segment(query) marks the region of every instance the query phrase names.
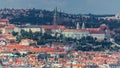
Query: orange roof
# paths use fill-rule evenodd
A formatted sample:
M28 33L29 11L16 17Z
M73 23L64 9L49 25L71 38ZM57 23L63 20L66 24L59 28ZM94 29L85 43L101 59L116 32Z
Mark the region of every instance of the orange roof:
M0 22L1 25L5 25L7 23L5 22Z
M99 31L101 29L99 28L86 28L86 30L91 31Z
M31 48L30 50L34 52L51 52L55 51L55 48Z
M92 34L105 34L105 32L100 30L101 31L88 31Z
M11 38L7 38L10 40L16 40L16 37L9 37Z
M83 67L82 68L86 65L80 64L72 64L72 65L73 66ZM63 65L66 66L70 66L71 64L65 64Z
M37 56L35 54L31 54L27 56L33 57Z
M16 27L12 24L5 26L5 28L12 28Z
M50 58L51 61L54 61L54 58Z
M67 27L63 26L57 26L49 25L45 25L43 26L42 27L42 28L47 29L65 29Z
M13 35L10 34L1 34L0 36L5 37L9 36L9 37Z
M104 30L103 32L100 28L86 28L86 30L87 30L92 34L104 34Z
M5 47L10 50L17 49L19 50L30 49L30 46L17 45L9 45Z
M75 31L80 32L84 32L88 30L85 29L66 29L63 31L68 32L77 32Z

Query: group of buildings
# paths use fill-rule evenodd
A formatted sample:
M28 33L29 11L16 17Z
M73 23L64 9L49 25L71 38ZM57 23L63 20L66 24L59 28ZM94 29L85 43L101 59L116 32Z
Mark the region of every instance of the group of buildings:
M4 67L5 68L119 68L120 66L120 54L116 52L117 53L107 52L90 52L76 51L72 50L71 53L68 53L66 49L64 48L65 46L61 44L53 44L50 48L49 46L45 46L45 45L38 48L30 46L27 46L15 44L11 44L3 47L0 47L0 62L3 62L1 63L0 64L0 65ZM17 55L18 52L19 54L20 52L21 56ZM31 52L33 53L30 53Z
M100 17L101 19L110 20L120 20L120 14L119 13L112 16Z
M16 37L12 36L12 32L18 32L20 35L20 31L22 30L35 32L48 33L52 35L53 36L58 36L63 35L64 37L76 39L80 39L83 37L92 36L92 37L97 39L98 40L104 40L105 38L108 39L110 38L110 31L108 26L104 24L100 25L100 27L96 28L86 28L84 23L83 22L81 27L79 22L77 22L76 27L76 29L71 29L66 27L62 25L58 25L57 22L58 18L57 9L55 9L54 19L53 21L53 25L28 25L30 24L24 25L18 25L10 24L8 19L0 19L0 68L1 68L1 66L8 68L119 68L120 66L120 54L116 52L117 53L107 52L87 52L71 50L69 53L69 49L76 44L71 43L66 44L60 43L54 43L50 45L42 45L37 47L35 46L30 46L31 43L36 43L36 41L35 40L27 39L22 39L20 43L16 42Z
M58 25L57 23L58 17L57 10L56 8L55 13L53 17L54 21L53 19L53 25L28 25L30 24L24 25L19 25L9 24L9 20L5 19L0 19L0 30L2 34L12 33L14 31L20 33L21 30L29 31L31 30L33 32L40 32L44 34L45 32L48 33L49 33L53 36L55 36L57 34L59 36L62 34L64 37L76 39L81 39L82 37L91 36L94 38L96 38L98 40L104 40L106 38L110 38L110 31L108 26L104 24L100 25L100 27L96 28L85 28L85 23L81 24L83 25L81 27L79 22L77 22L76 27L76 29L72 29L66 28L66 27L62 25Z
M34 43L37 42L30 39L21 39L23 40L19 43L15 42L12 41L16 41L16 38L14 37L10 34L1 34L0 37L0 68L119 68L120 66L120 54L117 52L107 52L99 51L101 52L88 51L90 52L84 51L78 51L72 50L69 52L68 52L71 47L76 45L70 43L68 44L59 43L55 43L51 45L42 45L38 47L30 46L30 43Z

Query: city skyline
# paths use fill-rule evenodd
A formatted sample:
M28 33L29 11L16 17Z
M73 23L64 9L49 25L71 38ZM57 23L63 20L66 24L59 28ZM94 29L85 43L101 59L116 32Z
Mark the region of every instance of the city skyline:
M79 14L79 13L82 14L86 14L90 13L97 14L115 14L120 12L120 8L119 6L120 0L68 0L70 1L64 0L3 0L5 1L0 0L0 6L1 4L0 8L17 8L21 9L21 8L25 9L34 8L40 9L53 10L56 6L63 11L68 13Z

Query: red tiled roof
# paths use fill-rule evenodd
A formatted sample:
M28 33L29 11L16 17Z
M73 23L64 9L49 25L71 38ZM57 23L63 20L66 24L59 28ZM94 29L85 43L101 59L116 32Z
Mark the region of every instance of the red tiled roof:
M55 48L31 48L30 50L34 52L51 52L55 51Z
M109 28L106 24L102 24L101 23L100 28L104 28L109 29Z
M9 37L13 35L10 34L1 34L0 36L5 37L9 36Z
M63 26L58 26L48 25L44 25L46 26L42 26L42 28L47 29L65 29L67 27Z
M68 32L77 32L75 31L80 32L84 32L88 30L85 29L66 29L63 31Z
M86 30L87 30L92 34L103 34L106 33L99 28L86 28Z
M91 35L92 34L105 34L105 32L103 31L89 31Z
M101 29L99 28L86 28L86 30L91 31L99 31Z
M7 39L9 40L16 40L16 37L11 37L9 38Z
M5 22L0 22L1 25L5 25L7 23Z
M5 28L12 28L16 27L12 24L5 26Z
M30 46L17 45L8 45L4 47L10 50L16 49L19 50L30 49Z

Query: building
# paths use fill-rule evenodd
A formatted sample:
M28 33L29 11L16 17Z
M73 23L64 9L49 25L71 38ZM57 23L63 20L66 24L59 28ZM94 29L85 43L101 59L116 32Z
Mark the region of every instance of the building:
M83 28L80 28L79 23L79 21L76 25L76 29L65 29L62 33L64 37L76 39L81 39L83 37L89 36L89 32L85 29L85 24L83 22L82 27Z
M80 38L85 37L89 35L89 32L87 30L83 29L77 29L79 30L75 29L65 29L62 33L64 37L76 39L82 39Z
M103 31L99 28L89 28L85 29L88 30L90 34L91 37L92 35L92 37L97 39L98 40L104 40L106 37L106 35L104 31Z
M78 22L76 25L76 29L64 29L62 33L64 37L76 39L74 38L79 39L83 38L81 37L92 36L94 38L98 39L96 40L101 40L99 41L106 39L104 38L109 39L110 39L111 35L110 37L110 31L108 26L104 24L101 24L100 27L96 28L85 28L85 23L83 23L81 29Z
M12 24L8 24L10 25L7 25L4 27L5 31L4 33L9 34L7 33L12 33L14 30L15 26Z
M56 36L54 35L59 34L60 35L61 33L64 37L76 39L81 39L82 37L91 36L94 38L96 38L98 40L105 40L103 39L108 38L111 36L109 35L110 33L108 26L107 26L104 24L100 25L100 27L96 28L85 28L85 23L83 23L81 29L79 23L80 22L77 22L76 27L76 29L69 29L64 26L58 25L57 24L58 16L57 11L57 7L55 10L55 13L53 17L54 18L53 21L53 25L44 25L40 28L42 28L42 33L46 33L44 32L51 34L52 36Z
M41 32L41 27L38 25L26 25L22 26L16 26L14 29L15 32L19 32L19 34L21 30L24 30L28 32L31 30L33 32Z
M111 16L101 17L100 18L107 20L120 20L120 14L119 13Z
M7 19L0 19L0 33L5 33L5 28L4 27L9 24L9 20Z
M97 39L98 40L110 39L110 31L107 25L103 24L101 24L100 27L96 28L86 28L86 31L87 29L90 33L90 37L91 35L92 37Z
M0 34L0 45L6 45L10 43L14 43L16 41L16 37L12 36L12 34Z
M28 46L32 44L33 43L37 44L37 42L33 40L29 39L22 39L20 43L18 44Z
M12 24L8 24L4 25L1 25L0 30L2 34L6 34L10 33L11 34L14 30L15 26Z
M105 32L101 31L92 31L90 32L90 36L92 36L92 37L97 39L98 40L104 40L106 37Z
M57 7L55 10L55 12L53 18L53 24L51 25L43 25L42 28L42 33L46 33L44 32L51 34L53 36L55 36L56 32L58 34L62 34L61 33L65 28L66 30L66 27L62 25L58 25L58 17L59 19L58 15L59 16L57 11Z
M9 24L9 20L7 19L0 19L0 25L4 25Z
M45 32L52 35L53 36L57 36L55 35L60 36L64 29L66 29L66 27L64 26L55 26L52 25L48 26L42 26L42 31L43 35Z

